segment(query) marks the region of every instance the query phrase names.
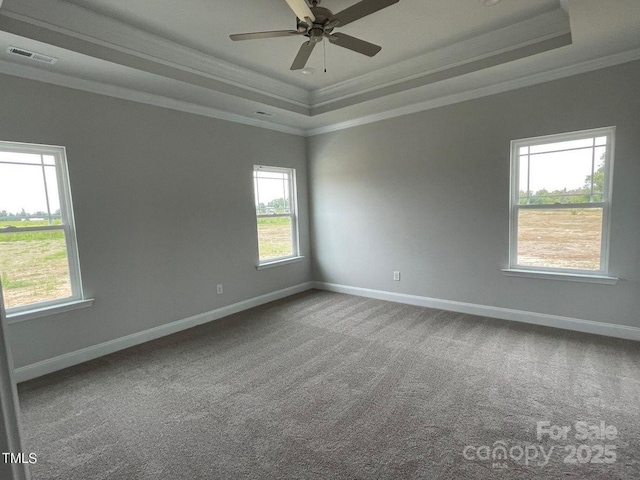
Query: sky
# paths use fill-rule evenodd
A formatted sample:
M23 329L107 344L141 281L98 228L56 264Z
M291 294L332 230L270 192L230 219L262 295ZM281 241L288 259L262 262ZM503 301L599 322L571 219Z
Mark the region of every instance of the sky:
M259 184L259 188L255 188L255 184L254 182L255 198L256 208L259 203L267 204L274 199L285 198L289 197L289 184L285 174L271 172L257 171L254 178L260 179Z
M530 170L529 189L534 192L543 189L550 191L566 189L573 190L584 186L586 177L592 174L592 149L565 152L530 155L531 163ZM520 190L527 191L527 157L520 156ZM596 147L596 171L600 163L600 159L605 147Z
M48 165L44 166L45 172L43 176L43 166L34 163L36 161L40 162L40 155L32 155L4 152L0 152L0 211L5 210L9 213L20 213L23 208L28 213L34 213L38 211L47 212L47 201L45 193L45 177L49 198L51 214L60 208L56 172L52 156L46 156ZM23 163L18 165L2 162L18 162Z
M588 139L543 145L531 147L529 156L523 155L527 148L521 148L519 160L520 166L519 187L521 191L527 191L527 162L530 161L529 176L529 190L534 192L544 189L548 191L561 190L565 188L570 191L584 186L586 177L592 174L592 158L595 150L595 170L602 164L600 159L606 151L606 146L602 145L592 149L592 138ZM598 137L596 144L606 143L606 137ZM577 149L557 152L562 148L577 148ZM580 148L588 144L590 148Z

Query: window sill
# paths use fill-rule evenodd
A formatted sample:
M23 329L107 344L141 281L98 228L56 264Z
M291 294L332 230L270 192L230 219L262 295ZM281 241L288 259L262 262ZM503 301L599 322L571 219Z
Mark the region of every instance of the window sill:
M92 306L94 299L83 299L53 306L32 309L13 313L7 312L7 320L9 324L57 314L78 309L86 308Z
M260 270L287 264L294 263L300 261L306 257L302 256L297 256L295 257L291 257L283 259L260 264L260 265L256 266L256 270Z
M612 285L617 284L619 278L602 275L596 275L571 273L549 272L533 270L517 269L502 269L503 274L507 276L534 278L567 281Z

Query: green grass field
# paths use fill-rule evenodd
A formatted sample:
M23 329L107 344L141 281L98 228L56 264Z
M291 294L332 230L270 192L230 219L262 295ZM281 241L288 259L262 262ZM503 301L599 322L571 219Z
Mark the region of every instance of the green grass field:
M288 217L263 218L258 219L259 252L261 261L284 256L292 255L291 230L291 223Z
M52 232L18 232L0 233L0 276L4 293L6 308L16 307L32 303L70 296L71 292L64 231L54 231ZM46 222L28 221L30 222L0 222L0 230L7 226L34 226L45 225Z

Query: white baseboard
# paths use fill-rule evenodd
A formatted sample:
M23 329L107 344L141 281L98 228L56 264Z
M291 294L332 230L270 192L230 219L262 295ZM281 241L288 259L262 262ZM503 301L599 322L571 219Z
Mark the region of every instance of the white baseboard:
M321 282L308 282L252 298L207 312L75 351L15 369L14 374L15 381L21 382L35 378L115 352L228 316L242 311L314 288L329 291L425 307L552 327L625 339L640 341L640 328L518 310L439 299Z
M58 356L15 369L14 374L15 381L19 383L106 355L202 324L223 318L230 315L313 288L313 282L308 282L259 296L200 314L119 338Z
M317 289L413 305L487 317L558 328L575 331L626 339L640 341L640 328L553 315L482 305L391 292L322 282L313 282L313 287Z

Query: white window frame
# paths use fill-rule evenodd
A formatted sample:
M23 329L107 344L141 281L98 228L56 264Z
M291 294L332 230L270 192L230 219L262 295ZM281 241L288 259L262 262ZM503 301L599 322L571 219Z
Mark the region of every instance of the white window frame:
M508 275L580 281L592 283L615 284L618 279L609 275L610 217L610 212L612 193L612 178L615 143L615 126L514 140L511 143L510 190L510 225L509 248L509 267L502 271ZM607 136L605 163L604 170L605 178L601 202L568 204L520 205L519 200L520 171L519 152L522 147L526 147L599 137ZM517 263L518 219L519 210L532 209L575 209L577 208L601 208L603 213L601 237L600 270L576 269L521 265ZM596 158L592 162L592 176L594 172ZM591 147L595 155L595 147Z
M65 146L56 146L0 141L0 150L7 152L54 156L60 204L61 220L61 225L52 225L25 227L8 227L1 230L0 235L7 233L45 231L53 231L60 230L64 231L70 280L71 296L6 309L9 320L15 317L21 320L73 309L73 305L82 306L89 305L91 301L85 301L82 284L71 192L67 164Z
M288 174L290 198L290 213L286 214L260 214L256 211L256 242L258 257L257 269L260 269L292 262L301 259L299 247L298 214L297 188L296 173L295 168L269 166L265 165L254 165L253 170L253 175L254 199L257 193L257 181L256 172L263 171L277 173L284 173ZM277 218L279 217L289 217L291 222L292 248L292 254L289 255L260 260L259 235L257 224L257 220L261 218Z

